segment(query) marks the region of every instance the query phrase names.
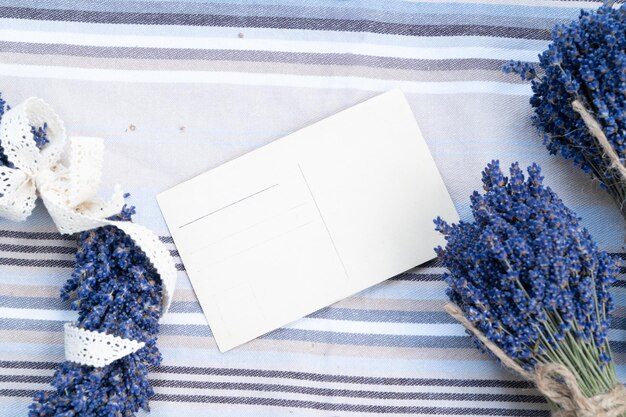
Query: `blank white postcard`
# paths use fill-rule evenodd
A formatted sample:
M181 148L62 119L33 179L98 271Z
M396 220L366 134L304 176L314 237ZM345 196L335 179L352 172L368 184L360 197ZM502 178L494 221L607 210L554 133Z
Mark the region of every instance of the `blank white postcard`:
M435 257L433 248L444 241L434 230L432 220L438 215L455 222L458 216L402 91L394 90L373 98L200 175L160 194L157 199L220 351L226 351L409 269Z

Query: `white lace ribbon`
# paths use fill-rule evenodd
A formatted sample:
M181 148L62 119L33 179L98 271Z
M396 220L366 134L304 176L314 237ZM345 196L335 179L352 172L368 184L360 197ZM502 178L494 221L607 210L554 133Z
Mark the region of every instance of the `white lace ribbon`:
M65 356L66 360L96 367L101 367L107 365L116 360L135 352L145 346L145 343L127 339L104 333L82 329L71 323L65 323L64 328L65 350Z
M101 180L104 148L102 139L82 137L67 138L63 122L48 104L37 98L30 98L5 113L0 122L0 143L7 158L15 167L0 166L0 216L15 221L23 221L31 214L38 196L42 199L58 230L65 235L109 225L117 227L129 235L148 257L162 280L163 293L162 312L168 311L176 281L176 271L169 252L154 233L144 227L130 222L112 221L107 218L120 212L124 203L122 190L117 185L110 201L105 201L97 197L97 190ZM116 342L121 347L114 355L112 350L101 349L101 339L115 336L84 330L71 325L66 327L66 359L87 365L102 366L137 350L139 342L116 337ZM41 126L47 124L46 136L49 141L41 150L35 144L30 126ZM98 355L77 355L71 352L98 352ZM89 358L98 356L98 362ZM94 333L103 337L93 337ZM126 352L121 357L118 352Z

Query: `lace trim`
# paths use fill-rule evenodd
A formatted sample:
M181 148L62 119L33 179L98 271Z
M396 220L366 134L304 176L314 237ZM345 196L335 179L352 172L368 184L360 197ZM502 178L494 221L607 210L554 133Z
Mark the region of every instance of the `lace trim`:
M65 350L65 359L83 365L87 365L97 367L102 367L108 365L118 359L135 352L144 347L146 343L123 338L100 332L86 330L78 327L72 323L65 323L64 328Z
M124 204L123 193L117 185L109 202L98 198L97 193L102 174L104 144L101 138L79 137L67 138L63 122L48 104L38 98L30 98L5 113L0 122L0 139L4 152L14 168L0 166L0 216L15 221L23 221L31 214L38 196L42 199L58 230L64 234L71 234L108 225L117 227L127 233L145 253L161 277L163 289L162 313L167 311L171 302L176 280L176 270L169 252L155 234L145 227L129 222L111 221L106 219L119 212ZM122 346L116 353L102 356L102 340L115 336L87 336L95 332L90 332L66 325L66 359L85 364L90 364L113 357L122 357L139 349L132 350L138 342L117 338L116 346ZM47 137L49 141L40 151L32 137L31 126L40 126L47 123Z

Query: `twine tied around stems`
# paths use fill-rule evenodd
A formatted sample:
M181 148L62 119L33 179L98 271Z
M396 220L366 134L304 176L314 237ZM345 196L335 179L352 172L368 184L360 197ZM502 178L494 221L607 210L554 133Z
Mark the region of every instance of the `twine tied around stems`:
M539 391L548 399L558 406L557 410L552 412L553 417L621 417L626 414L626 389L622 384L618 384L609 392L591 397L587 397L583 395L573 373L565 366L557 363L538 365L532 373L523 368L494 343L490 340L467 319L462 311L457 305L449 303L445 307L448 313L468 330L492 353L499 359L504 366L516 372L525 379L534 383Z
M600 124L581 102L577 99L572 102L572 108L579 114L586 126L589 132L595 139L602 150L605 156L610 162L609 167L618 172L621 177L622 181L626 182L626 167L622 163L617 153L609 141Z

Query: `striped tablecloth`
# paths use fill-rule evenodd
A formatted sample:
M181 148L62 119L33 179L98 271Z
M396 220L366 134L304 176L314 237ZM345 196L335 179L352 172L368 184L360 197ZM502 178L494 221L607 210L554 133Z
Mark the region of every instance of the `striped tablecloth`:
M155 201L155 194L182 181L378 93L398 86L405 92L462 218L469 219L468 195L480 186L480 171L490 159L542 163L548 183L575 209L603 248L618 253L623 241L623 222L607 197L573 166L546 152L529 122L529 86L499 72L502 63L511 58L532 61L547 45L552 24L575 18L580 8L597 6L598 2L507 0L382 0L150 0L0 0L0 92L13 105L34 94L47 100L64 119L71 135L104 136L107 146L103 191L122 183L139 211L135 220L156 230L181 264ZM475 350L464 333L442 310L445 297L440 266L435 261L381 284L225 354L219 354L185 272L180 271L171 312L164 317L159 343L165 363L150 374L156 390L151 415L155 417L202 416L332 416L347 415L548 416L546 405L537 392ZM0 222L0 415L25 417L33 390L47 388L55 365L63 359L62 323L75 317L57 293L73 267L74 240L58 235L42 207L25 223ZM626 307L625 280L613 288L618 307L611 336L620 378L626 381Z

